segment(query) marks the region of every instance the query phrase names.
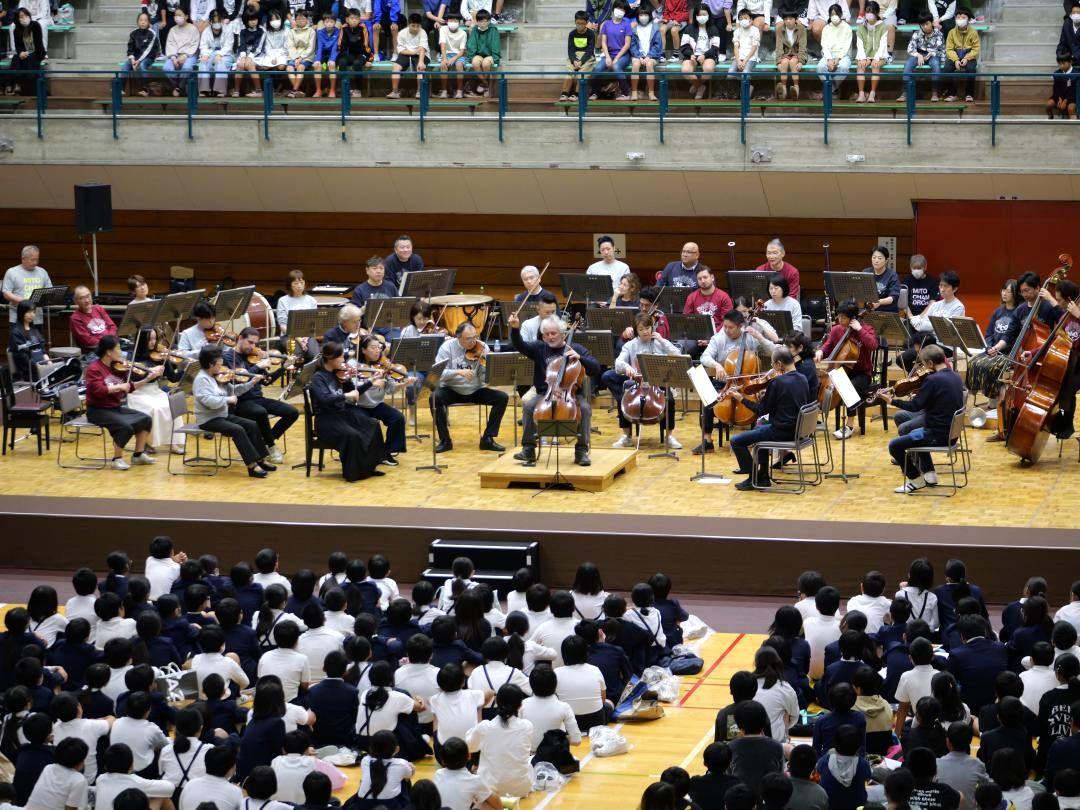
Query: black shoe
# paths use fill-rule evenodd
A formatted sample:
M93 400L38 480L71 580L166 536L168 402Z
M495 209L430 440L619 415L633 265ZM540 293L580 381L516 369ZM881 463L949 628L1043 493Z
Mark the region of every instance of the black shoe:
M706 440L701 443L692 450L692 454L696 455L700 455L704 453L709 453L714 451L714 443L710 440Z
M394 467L399 466L399 463L393 458L388 456L388 457L384 459L379 463L389 466Z
M374 470L369 474L373 477L379 477L384 476L387 474L385 472L378 470Z
M264 470L259 467L260 466L256 466L248 469L248 473L249 477L258 478L266 478L269 474Z
M740 469L731 470L733 474L750 476L752 474L752 470Z
M735 484L734 488L739 491L753 491L755 488L751 479L749 478L737 484Z
M772 469L777 470L781 470L784 465L796 461L796 456L792 453L786 453L781 456L781 458L772 465Z
M479 448L483 450L501 452L505 451L505 447L499 444L491 437L483 437L479 444Z
M450 451L453 449L453 445L451 441L445 440L446 441L441 441L436 445L435 450L436 454Z
M537 458L535 446L529 445L523 445L522 450L519 452L514 454L513 459L530 464L535 464Z
M259 467L268 472L272 472L277 470L277 465L272 464L265 460L258 462Z
M588 448L575 448L575 459L574 463L579 466L586 467L591 466L591 460L588 453Z

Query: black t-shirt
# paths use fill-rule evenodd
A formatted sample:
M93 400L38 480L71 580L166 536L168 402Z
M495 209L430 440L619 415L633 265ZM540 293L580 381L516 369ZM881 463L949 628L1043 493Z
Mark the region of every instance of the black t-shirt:
M954 810L960 806L961 795L953 788L946 784L938 782L932 782L922 786L916 786L908 802L911 810Z
M908 288L908 307L910 312L915 315L921 314L932 302L940 298L938 287L938 278L931 276L925 276L921 279L916 279L913 275L909 275L902 283Z

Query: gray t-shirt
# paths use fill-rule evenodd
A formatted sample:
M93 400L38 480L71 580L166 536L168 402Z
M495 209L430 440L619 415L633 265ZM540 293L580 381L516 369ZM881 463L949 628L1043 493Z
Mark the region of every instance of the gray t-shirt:
M45 269L39 265L32 271L28 271L20 264L8 269L5 273L2 290L27 299L36 289L53 286L51 280ZM9 303L9 323L16 323L16 316L17 304ZM35 315L35 323L40 325L43 321L43 313L39 310Z

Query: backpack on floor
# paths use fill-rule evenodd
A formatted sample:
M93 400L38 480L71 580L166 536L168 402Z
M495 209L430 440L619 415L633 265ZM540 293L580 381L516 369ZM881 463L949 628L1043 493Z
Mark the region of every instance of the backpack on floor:
M533 765L543 762L551 763L561 774L565 775L579 772L580 764L572 754L570 748L568 735L562 729L553 729L545 732L532 759Z

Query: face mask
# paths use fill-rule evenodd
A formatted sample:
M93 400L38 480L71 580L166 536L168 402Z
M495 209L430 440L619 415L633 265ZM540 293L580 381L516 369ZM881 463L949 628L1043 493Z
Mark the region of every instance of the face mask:
M282 24L281 20L275 20L270 21L270 27L275 30L280 29Z
M1072 14L1071 13L1070 18L1073 23L1080 23L1080 14Z
M222 29L222 25L219 23L213 23L211 26L213 33L220 33Z
M920 268L912 268L912 276L917 279L923 279L925 276L925 270Z
M615 9L612 13L612 19L617 22L622 20L625 14L623 10L619 9Z
M832 15L830 18L831 23L835 25L837 25L841 22L841 17L838 15Z
M185 24L186 18L180 16L174 17L174 21L177 26L181 26Z
M866 13L865 18L867 23L872 24L877 21L877 15L872 13Z
M696 19L699 25L705 25L708 23L709 19L708 15L700 15L696 17Z
M456 21L450 21L447 25L448 29L452 32L457 31L459 27L459 23Z
M750 27L751 21L745 18L739 20L739 26L745 29Z
M961 29L965 29L968 25L968 20L964 19L956 19L956 26Z
M638 17L639 25L644 26L649 25L651 21L651 17L646 15L642 15Z

